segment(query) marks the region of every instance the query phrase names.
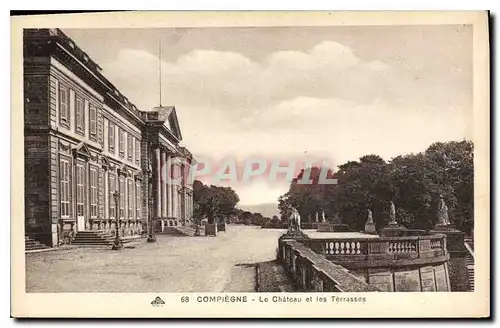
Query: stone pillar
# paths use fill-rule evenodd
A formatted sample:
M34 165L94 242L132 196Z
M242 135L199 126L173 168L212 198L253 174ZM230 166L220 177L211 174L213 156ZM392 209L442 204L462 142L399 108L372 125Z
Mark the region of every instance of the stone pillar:
M166 158L166 153L163 149L161 152L161 217L166 219L167 215L167 188L166 169L167 165Z
M173 217L173 208L172 204L173 200L172 195L172 185L171 180L172 174L171 169L172 171L171 163L165 167L166 176L170 177L169 178L166 185L167 189L167 215L169 218Z
M178 209L178 192L177 185L173 182L171 183L172 195L172 217L176 218L176 220L179 216ZM172 171L172 178L174 181L177 177L177 164L173 164L171 169Z
M154 152L155 152L155 175L156 195L155 194L156 201L156 217L161 217L161 169L160 148L156 148Z
M464 243L464 239L465 233L462 232L450 226L440 227L437 226L428 233L433 234L441 234L446 236L446 249L450 256L448 263L449 276L451 291L470 291L471 287L469 285L467 269L466 257L468 253Z
M174 184L172 184L172 201L173 199L172 206L173 208L172 217L177 218L178 218L177 207L178 201L178 197L177 186Z

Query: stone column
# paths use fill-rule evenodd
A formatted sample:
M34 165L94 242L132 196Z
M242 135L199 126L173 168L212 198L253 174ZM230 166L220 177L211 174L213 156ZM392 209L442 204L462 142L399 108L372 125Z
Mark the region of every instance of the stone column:
M155 194L156 200L156 217L161 217L161 165L161 161L160 148L156 148L154 152L155 152L155 176L156 196Z
M167 180L166 176L167 168L166 170L167 165L166 158L166 153L163 149L161 152L161 217L166 219L167 215Z
M172 182L171 184L172 196L172 217L176 218L177 220L178 216L178 193L177 186L176 184ZM172 179L176 179L177 177L177 165L175 164L173 165L172 166Z
M173 217L173 208L172 204L173 200L172 193L172 185L171 180L170 180L172 176L172 171L171 173L172 167L169 165L172 163L168 163L170 164L165 168L167 173L166 174L169 178L167 182L167 215L169 218Z

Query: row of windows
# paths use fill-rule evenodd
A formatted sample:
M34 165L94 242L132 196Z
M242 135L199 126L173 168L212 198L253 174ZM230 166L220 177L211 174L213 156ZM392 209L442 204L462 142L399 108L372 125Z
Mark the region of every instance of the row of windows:
M72 112L70 97L70 89L60 84L59 87L59 114L60 124L71 130L71 118ZM84 99L77 95L75 95L75 131L80 134L84 135L86 123L85 114L85 103ZM97 108L91 104L89 106L89 116L88 121L90 134L90 138L96 140L97 130Z
M116 209L114 195L115 190L119 190L119 217L123 219L128 218L132 219L141 217L141 184L132 179L120 176L117 183L117 179L115 174L110 172L108 179L108 190L104 190L105 195L109 190L109 196L107 201L107 205L109 210L109 218L114 219L116 214ZM76 189L76 216L85 216L85 211L87 199L87 189L89 197L90 217L94 218L98 216L98 172L96 167L89 166L88 171L89 177L87 186L86 181L86 176L87 170L85 164L77 162L75 170L76 179L75 183ZM71 205L72 200L71 193L71 170L70 161L65 159L60 159L60 189L61 217L70 217L71 213ZM105 183L103 188L107 189Z
M140 162L140 141L133 136L122 129L118 128L119 139L118 140L118 150L120 157L125 158L125 157L131 162L135 162L138 166ZM108 150L111 154L115 152L115 134L116 126L113 122L109 122L106 128L108 129ZM125 140L127 140L127 149L125 149Z
M131 162L135 162L138 166L140 163L140 141L125 131L121 128L118 128L118 150L120 157L126 158ZM59 108L60 124L69 129L71 129L71 116L73 111L71 107L70 94L70 89L60 84L59 87ZM85 129L87 122L85 116L85 103L84 99L77 95L75 95L74 105L75 121L75 130L77 134L85 135ZM97 108L91 104L89 106L89 116L88 120L90 135L90 139L97 141ZM108 151L111 153L115 153L115 133L116 125L112 122L104 126L107 130L108 138ZM127 149L125 149L125 139L127 139Z

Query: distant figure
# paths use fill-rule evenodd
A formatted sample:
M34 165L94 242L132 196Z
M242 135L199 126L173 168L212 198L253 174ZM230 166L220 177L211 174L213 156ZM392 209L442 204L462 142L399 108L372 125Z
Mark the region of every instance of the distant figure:
M315 214L315 222L318 223L319 221L319 216L317 211Z

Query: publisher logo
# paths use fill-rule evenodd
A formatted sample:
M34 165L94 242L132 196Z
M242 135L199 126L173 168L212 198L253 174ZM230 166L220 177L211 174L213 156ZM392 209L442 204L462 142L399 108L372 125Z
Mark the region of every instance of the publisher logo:
M165 303L158 295L151 303L152 306L155 307L160 307L164 305Z

